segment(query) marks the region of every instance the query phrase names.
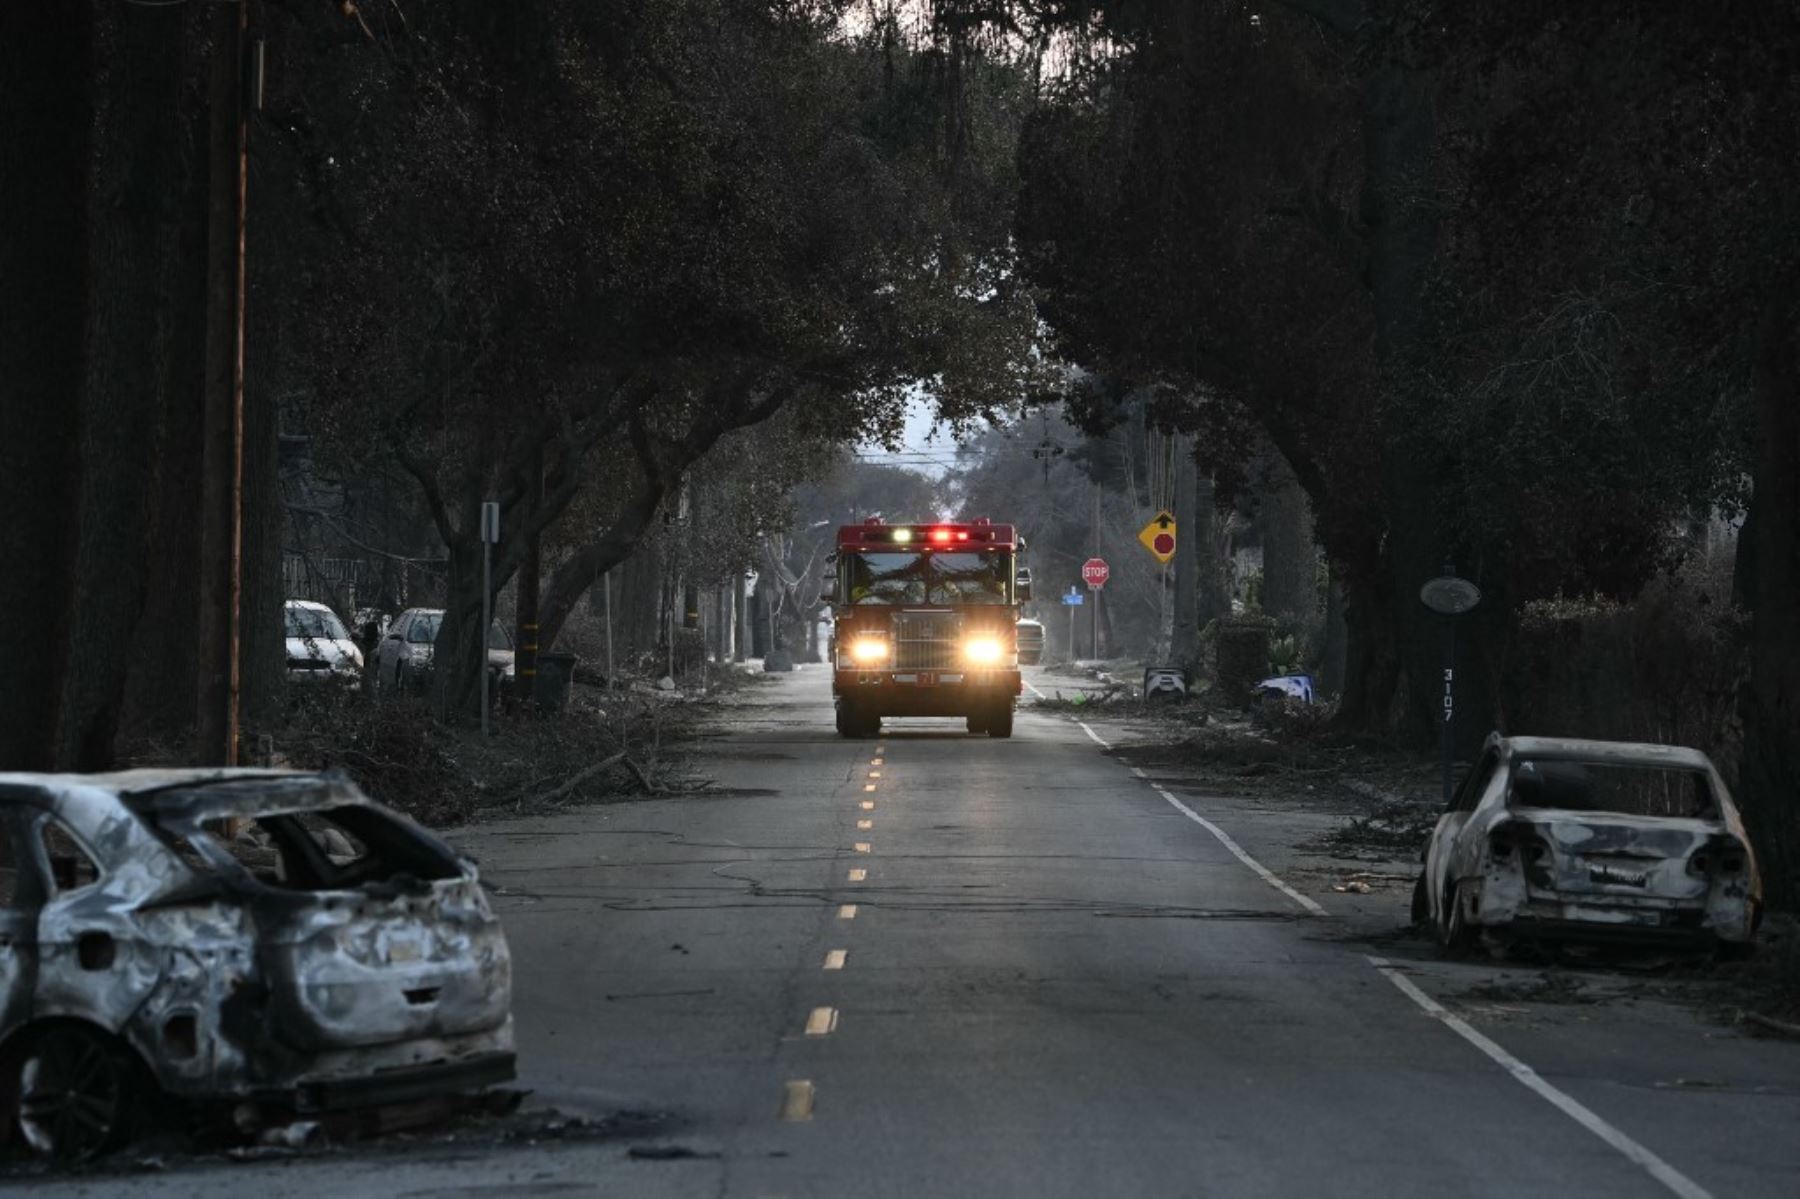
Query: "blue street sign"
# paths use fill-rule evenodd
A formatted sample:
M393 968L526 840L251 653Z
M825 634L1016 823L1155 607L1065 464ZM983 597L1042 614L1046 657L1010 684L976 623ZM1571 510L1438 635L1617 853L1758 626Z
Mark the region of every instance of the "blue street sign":
M1064 605L1073 606L1079 606L1083 605L1085 601L1085 597L1079 593L1071 592L1063 594L1061 598Z

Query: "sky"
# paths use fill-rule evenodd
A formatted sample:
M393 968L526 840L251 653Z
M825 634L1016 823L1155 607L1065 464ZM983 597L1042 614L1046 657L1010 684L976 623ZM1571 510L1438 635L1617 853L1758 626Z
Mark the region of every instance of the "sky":
M933 401L924 397L916 397L908 403L901 450L891 451L877 443L864 442L858 445L855 452L866 460L913 469L934 478L941 478L955 461L956 443L948 427L935 419Z

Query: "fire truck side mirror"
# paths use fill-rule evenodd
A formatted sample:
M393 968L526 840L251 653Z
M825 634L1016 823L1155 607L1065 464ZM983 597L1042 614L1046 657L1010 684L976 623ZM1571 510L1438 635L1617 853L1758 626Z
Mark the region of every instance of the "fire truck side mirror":
M1032 578L1031 571L1027 568L1021 568L1017 571L1015 583L1015 602L1020 603L1030 602L1032 598Z
M821 603L836 605L841 602L838 577L835 570L829 570L822 576L819 597Z

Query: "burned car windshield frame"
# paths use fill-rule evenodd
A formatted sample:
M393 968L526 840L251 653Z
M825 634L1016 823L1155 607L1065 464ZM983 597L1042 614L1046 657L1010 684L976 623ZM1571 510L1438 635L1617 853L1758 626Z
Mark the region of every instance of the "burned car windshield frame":
M1655 819L1718 819L1722 813L1719 799L1708 773L1691 766L1625 761L1606 761L1578 758L1517 757L1511 764L1506 801L1509 807L1586 812ZM1647 786L1662 791L1661 803L1640 802L1622 803L1628 789L1639 792L1636 799L1654 799L1641 791Z

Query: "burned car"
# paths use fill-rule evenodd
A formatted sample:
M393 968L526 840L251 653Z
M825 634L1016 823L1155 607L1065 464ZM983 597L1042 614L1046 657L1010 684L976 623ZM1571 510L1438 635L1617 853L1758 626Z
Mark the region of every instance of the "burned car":
M1733 799L1710 760L1697 750L1662 745L1493 735L1432 832L1414 899L1415 920L1432 923L1444 948L1456 953L1482 941L1587 941L1742 951L1751 945L1760 914L1761 888L1757 865Z
M472 865L413 823L370 800L341 774L230 769L137 771L91 776L0 773L0 1098L8 1135L38 1154L66 1158L94 1157L128 1140L148 1110L226 1113L241 1128L482 1089L514 1077L509 949Z

